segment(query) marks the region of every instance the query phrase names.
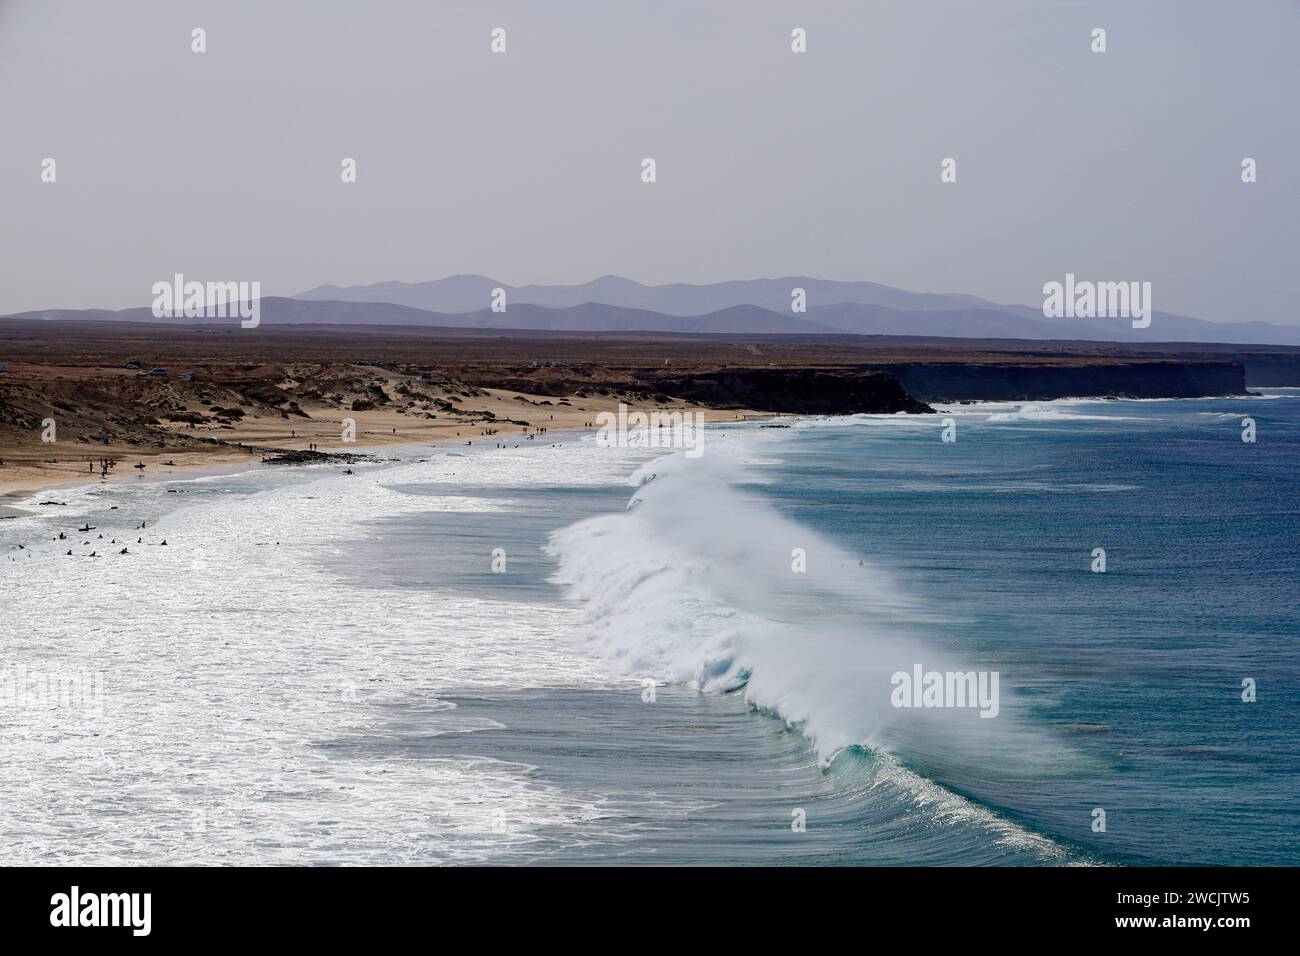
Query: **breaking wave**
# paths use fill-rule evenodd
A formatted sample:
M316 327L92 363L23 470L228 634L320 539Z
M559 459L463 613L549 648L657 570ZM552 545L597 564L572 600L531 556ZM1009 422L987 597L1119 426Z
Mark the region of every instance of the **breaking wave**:
M641 466L628 481L636 489L625 511L587 519L553 533L547 550L559 561L555 578L585 610L579 640L631 677L689 685L707 693L738 692L756 709L769 713L809 739L825 767L847 754L875 760L877 781L937 820L961 819L994 832L994 838L1053 858L1064 853L1060 845L1007 821L958 793L962 780L1022 780L1054 775L1069 758L1060 742L1035 729L1004 689L997 719L982 719L974 708L897 708L891 701L891 676L920 664L930 671L998 670L997 662L978 658L951 642L931 647L914 632L945 615L906 594L887 569L787 517L747 485L763 483L754 470L758 452L770 459L771 442L734 440L693 461L674 455ZM935 782L956 781L956 790Z

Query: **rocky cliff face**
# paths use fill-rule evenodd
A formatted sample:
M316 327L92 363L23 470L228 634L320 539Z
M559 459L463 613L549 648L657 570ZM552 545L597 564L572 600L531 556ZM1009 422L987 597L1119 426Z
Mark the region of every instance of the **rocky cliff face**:
M926 402L1047 400L1070 397L1176 398L1245 394L1245 371L1240 364L1225 362L1154 361L1150 362L1007 364L983 363L926 363L880 366L880 370L895 376L908 394Z
M674 375L645 375L641 378L658 391L672 397L718 408L746 408L755 410L801 414L924 413L934 411L928 405L911 397L892 374L851 369L731 368L717 371Z
M1238 360L1245 370L1247 383L1252 386L1265 387L1275 387L1282 386L1291 387L1300 386L1300 356L1294 355L1241 355Z
M1245 394L1245 371L1240 363L1216 361L1102 361L1082 362L1000 363L963 362L909 363L838 369L760 368L728 368L710 372L676 374L642 373L638 378L653 389L672 397L720 408L739 408L800 414L920 413L933 411L927 402L982 401L1034 401L1073 397L1176 398Z

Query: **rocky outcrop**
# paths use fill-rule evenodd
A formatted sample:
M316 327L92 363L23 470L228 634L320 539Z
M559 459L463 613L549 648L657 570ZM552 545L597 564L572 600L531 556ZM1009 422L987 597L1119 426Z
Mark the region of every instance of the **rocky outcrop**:
M928 402L1046 400L1071 397L1182 398L1246 394L1244 369L1240 364L1225 362L1170 361L1114 362L1097 361L1078 363L916 363L879 366L880 370L893 375L910 395Z
M675 398L716 408L737 408L797 414L926 413L934 410L909 395L892 374L851 369L761 368L754 369L732 368L717 371L674 375L643 375L639 377L660 393Z

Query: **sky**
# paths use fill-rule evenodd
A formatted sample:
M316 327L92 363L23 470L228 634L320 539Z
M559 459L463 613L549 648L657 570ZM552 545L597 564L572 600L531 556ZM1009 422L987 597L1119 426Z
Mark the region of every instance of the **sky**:
M611 272L651 284L804 275L1038 305L1048 280L1150 281L1155 309L1217 320L1300 324L1294 287L1300 232L1300 4L1297 0L1064 2L1049 0L552 0L447 2L404 0L0 0L0 314L36 309L148 306L153 284L178 272L201 281L261 281L263 295L292 295L313 287L479 273L510 284L582 282ZM792 29L806 30L807 53L791 52ZM356 159L357 182L341 182L342 159ZM940 182L941 161L956 159L956 182ZM655 158L657 182L641 182L643 158ZM1241 182L1244 157L1256 160L1257 182ZM491 30L505 29L506 52L491 52ZM191 51L193 28L206 30L206 53ZM1094 27L1106 29L1106 53L1092 52ZM55 159L55 183L41 181L44 159Z

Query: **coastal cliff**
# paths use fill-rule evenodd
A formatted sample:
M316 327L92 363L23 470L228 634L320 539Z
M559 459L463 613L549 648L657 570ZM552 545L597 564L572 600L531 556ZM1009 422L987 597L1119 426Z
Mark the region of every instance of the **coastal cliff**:
M961 361L945 362L910 362L842 367L726 367L690 371L606 369L599 379L564 373L544 384L519 376L490 381L481 377L477 384L559 396L597 393L637 401L673 398L719 409L744 409L791 414L884 414L933 412L932 402L991 401L1041 401L1062 398L1185 398L1246 394L1245 369L1237 362L1197 360L1055 360L1018 362Z
M1158 398L1186 398L1247 394L1244 366L1230 362L1184 361L1112 362L1095 361L1083 363L911 363L875 367L895 377L909 395L924 402L987 401L1034 401L1073 397Z
M671 397L716 408L738 408L798 414L913 413L933 412L932 407L910 396L894 375L871 371L786 368L729 368L711 372L666 376L645 376L658 392Z
M1245 371L1239 363L1219 361L1092 361L1080 362L995 363L991 362L922 362L834 369L782 368L724 368L716 371L681 374L643 373L638 378L664 395L718 408L740 408L797 414L914 413L932 412L929 402L988 401L1038 401L1072 397L1155 398L1183 398L1246 394Z

